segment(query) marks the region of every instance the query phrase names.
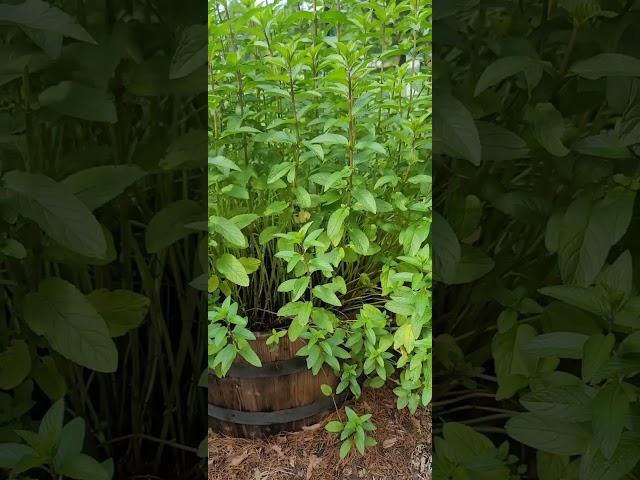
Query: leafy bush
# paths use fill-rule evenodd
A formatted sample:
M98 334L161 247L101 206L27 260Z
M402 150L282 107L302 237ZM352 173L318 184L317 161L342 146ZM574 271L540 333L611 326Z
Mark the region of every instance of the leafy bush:
M638 158L634 152L638 143L638 68L640 55L636 24L640 16L633 2L502 2L501 6L448 4L437 11L441 40L434 44L436 101L434 111L436 200L439 212L434 219L434 269L437 276L435 326L436 415L445 423L434 428L444 436L436 441L435 478L474 478L605 479L637 478L640 458L639 430L635 417L638 406L638 331L640 316L638 290Z
M250 331L273 331L268 343L275 346L286 334L290 340L304 339L307 345L298 352L315 375L326 365L341 378L336 394L347 390L359 397L362 385L376 388L393 379L399 408L426 406L431 399L431 257L428 243L431 221L431 192L430 5L417 1L402 1L385 6L380 2L346 2L308 5L298 10L280 1L267 6L247 1L211 4L210 47L209 242L210 263L209 364L215 374L224 377L238 353L255 366L260 364L247 343L255 337Z

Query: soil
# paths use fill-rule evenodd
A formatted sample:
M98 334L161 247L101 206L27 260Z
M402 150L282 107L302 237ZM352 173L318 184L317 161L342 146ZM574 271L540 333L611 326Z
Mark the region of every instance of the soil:
M390 389L367 390L353 407L358 413L372 413L377 429L373 434L379 445L369 449L364 457L354 449L346 459L340 461L338 437L323 430L326 423L339 417L344 420L345 414L343 409L329 416L320 423L308 427L302 432L288 433L265 439L243 439L227 437L209 431L209 444L208 480L431 480L431 409L419 410L412 416L407 409L398 412L395 405L395 397Z

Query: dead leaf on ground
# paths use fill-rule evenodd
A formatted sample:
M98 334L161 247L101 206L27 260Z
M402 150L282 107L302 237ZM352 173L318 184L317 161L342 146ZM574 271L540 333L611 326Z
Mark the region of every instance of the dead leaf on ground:
M311 455L309 458L309 462L306 473L306 480L310 480L312 475L313 469L321 463L321 460L315 455Z
M239 466L249 455L249 451L246 449L243 453L234 457L230 460L230 465L233 466Z
M302 427L304 431L310 432L319 430L322 426L322 423L318 423L308 426L304 426Z
M383 442L383 448L388 449L386 448L391 448L397 441L397 437L391 437Z
M284 455L282 449L279 445L272 444L271 446L270 444L270 448L275 451L278 455L280 457L284 457Z

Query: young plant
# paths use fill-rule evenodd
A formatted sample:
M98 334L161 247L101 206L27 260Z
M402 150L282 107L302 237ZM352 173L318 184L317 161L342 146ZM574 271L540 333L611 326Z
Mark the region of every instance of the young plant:
M17 429L15 433L23 442L0 443L0 468L8 470L12 478L33 469L41 469L47 472L52 479L111 480L115 471L112 459L101 462L82 452L85 439L85 421L80 417L76 417L64 425L64 400L60 399L52 405L42 418L37 431Z
M368 414L360 415L349 407L345 407L347 418L346 424L338 420L329 422L325 427L328 432L335 433L340 433L340 439L342 442L340 450L340 457L343 459L347 457L354 445L361 455L365 454L366 449L377 445L377 441L368 434L376 430L376 426L370 421L372 415Z

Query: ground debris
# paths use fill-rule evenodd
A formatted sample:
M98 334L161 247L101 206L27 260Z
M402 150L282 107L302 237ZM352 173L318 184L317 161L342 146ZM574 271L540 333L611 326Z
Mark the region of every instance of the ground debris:
M263 440L230 438L210 432L209 439L209 463L208 480L431 480L431 409L416 412L412 417L407 410L397 411L395 407L395 397L389 389L367 390L354 407L360 413L371 412L378 429L373 433L379 443L364 458L354 451L344 461L339 458L340 443L334 435L324 431L324 425L335 418L346 418L343 410L333 414L320 423L314 425L302 432L280 435Z

